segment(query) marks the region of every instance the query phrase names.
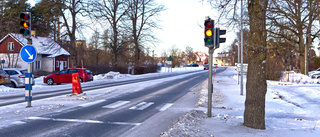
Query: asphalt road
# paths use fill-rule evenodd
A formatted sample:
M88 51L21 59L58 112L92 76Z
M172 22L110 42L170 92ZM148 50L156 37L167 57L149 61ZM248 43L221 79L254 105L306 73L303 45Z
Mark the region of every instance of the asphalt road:
M125 94L120 96L95 101L97 102L82 105L63 112L57 112L37 117L29 117L24 120L25 124L19 125L14 125L6 128L0 129L0 136L17 136L21 137L26 136L26 137L35 136L64 136L68 137L81 136L87 137L100 136L106 137L121 136L133 136L133 134L139 136L156 136L160 133L151 134L146 131L144 134L139 135L139 133L133 132L133 129L145 126L148 123L150 130L159 127L163 124L170 125L176 120L175 118L180 116L183 114L171 112L164 113L159 117L159 113L164 112L170 107L174 105L179 100L183 100L181 98L187 96L191 89L208 78L208 71L202 71L204 72L194 74L189 76L172 81L164 82L156 86L146 88L134 93ZM97 86L87 87L86 90L90 90L103 87ZM184 100L181 104L190 104L192 108L192 104L188 103L188 100ZM163 118L163 120L159 119L155 122L154 120L155 115L159 118ZM56 94L65 94L63 90ZM225 70L223 67L217 72ZM192 100L198 100L194 96ZM168 121L169 116L172 120Z

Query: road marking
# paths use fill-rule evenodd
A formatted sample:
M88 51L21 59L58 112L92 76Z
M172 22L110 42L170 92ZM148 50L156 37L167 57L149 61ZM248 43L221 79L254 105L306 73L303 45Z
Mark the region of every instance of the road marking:
M73 122L84 123L88 123L101 124L105 122L102 121L91 120L75 119L56 119L52 118L38 117L29 117L26 119L33 120L46 120L51 121L66 122ZM110 124L121 125L129 125L136 126L141 125L141 123L137 123L123 122L106 122L106 123Z
M130 125L137 126L142 124L140 123L136 123L122 122L107 122L110 124L123 125Z
M79 106L84 107L92 106L93 105L98 104L102 102L107 101L103 99L104 100L99 100L92 102L84 104L79 105Z
M124 105L130 102L131 101L118 101L116 102L115 102L111 104L101 107L103 108L116 108Z
M47 120L54 121L67 122L71 122L86 123L99 123L97 124L101 123L105 123L101 121L92 120L88 120L76 119L56 119L52 118L38 117L29 117L26 119L33 120Z
M168 103L166 104L160 109L158 110L160 111L164 111L173 105L172 103Z
M147 108L153 104L155 103L153 102L146 103L148 102L146 102L142 102L128 109L135 110L143 110Z

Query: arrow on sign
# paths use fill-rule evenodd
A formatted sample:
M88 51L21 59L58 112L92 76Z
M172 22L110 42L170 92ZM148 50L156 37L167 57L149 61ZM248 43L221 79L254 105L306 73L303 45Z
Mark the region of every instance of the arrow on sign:
M25 50L29 56L28 60L29 59L33 59L33 55L30 55L30 54L26 48Z

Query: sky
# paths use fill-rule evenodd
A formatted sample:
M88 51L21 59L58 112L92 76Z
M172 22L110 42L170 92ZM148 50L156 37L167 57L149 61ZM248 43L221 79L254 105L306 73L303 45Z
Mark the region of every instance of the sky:
M204 30L203 26L204 22L206 16L210 16L211 19L216 20L213 15L217 16L218 12L212 9L212 7L205 2L201 2L200 0L157 0L166 6L167 10L162 12L159 18L162 28L161 30L156 30L155 32L160 40L159 47L161 51L170 49L174 46L184 51L187 46L191 46L195 51L199 51L208 52L208 48L204 46ZM227 35L223 36L227 38L226 43L220 45L223 46L230 45L234 39L232 30L228 30L226 27L219 23L220 29L227 29Z
M212 9L210 5L205 2L201 2L201 0L156 0L160 5L160 3L166 6L166 11L161 12L159 18L158 18L161 29L156 29L153 31L158 39L160 43L155 44L155 55L160 56L163 51L167 51L166 52L174 46L184 51L188 45L193 48L195 52L196 51L208 52L208 48L204 46L204 31L203 27L204 21L206 16L210 16L211 19L218 20L213 16L217 16L218 12ZM227 34L223 36L226 37L226 43L220 44L221 49L217 50L219 52L223 47L231 45L232 42L235 38L234 34L234 30L225 28L227 27L222 24L219 24L220 29L227 29ZM37 0L29 0L30 4L33 6ZM89 40L89 38L86 39Z

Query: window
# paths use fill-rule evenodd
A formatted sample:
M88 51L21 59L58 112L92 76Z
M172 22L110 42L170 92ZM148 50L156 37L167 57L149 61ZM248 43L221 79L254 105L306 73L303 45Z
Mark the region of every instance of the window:
M59 61L56 61L56 68L59 68Z
M67 61L64 61L64 68L67 68Z
M20 74L14 70L5 70L7 74L8 73L9 75L13 75Z
M68 73L75 73L80 71L75 69L70 69Z
M60 74L67 74L68 72L68 70L63 70L58 73Z
M14 42L9 42L8 45L8 51L13 51L14 49Z
M36 66L36 70L40 70L41 68L41 61L37 61L35 62Z

